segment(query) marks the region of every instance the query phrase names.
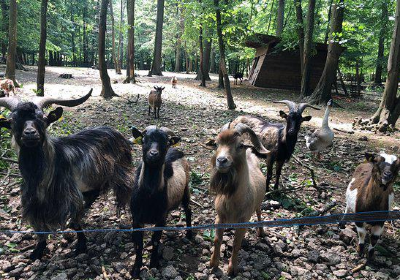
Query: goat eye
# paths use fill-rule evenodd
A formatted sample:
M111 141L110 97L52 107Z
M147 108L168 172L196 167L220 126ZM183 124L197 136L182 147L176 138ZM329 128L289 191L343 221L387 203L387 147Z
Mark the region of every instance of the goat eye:
M245 146L242 142L240 145L239 143L238 149L242 149L246 147Z

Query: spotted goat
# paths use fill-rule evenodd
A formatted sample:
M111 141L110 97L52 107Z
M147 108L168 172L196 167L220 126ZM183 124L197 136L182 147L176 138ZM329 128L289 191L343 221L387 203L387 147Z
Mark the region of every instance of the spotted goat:
M47 134L47 128L62 116L63 108L59 107L46 115L42 109L52 104L71 107L79 105L86 101L91 95L92 89L87 95L78 99L63 100L52 98L38 98L30 102L24 102L15 97L0 98L0 105L10 109L11 113L8 119L0 119L0 126L11 130L13 147L17 150L19 168L24 181L21 187L22 217L30 223L35 231L44 232L54 231L67 227L67 220L71 219L70 227L75 230L82 230L81 221L85 208L89 208L99 195L113 188L118 208L122 208L129 200L133 179L131 149L130 143L116 130L105 127L100 127L84 130L78 133L64 137L52 137ZM42 258L46 245L47 234L39 234L36 247L29 257L33 260ZM76 254L86 251L86 238L84 232L79 232L76 247Z

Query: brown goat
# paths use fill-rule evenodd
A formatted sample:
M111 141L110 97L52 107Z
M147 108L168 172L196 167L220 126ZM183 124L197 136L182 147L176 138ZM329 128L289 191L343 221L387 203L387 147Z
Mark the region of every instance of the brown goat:
M212 172L210 182L210 191L216 195L215 204L217 215L215 224L228 223L239 223L248 222L255 211L259 222L261 219L261 204L263 200L266 189L266 182L260 168L260 164L256 154L260 156L267 157L270 152L264 148L257 136L247 125L241 124L236 125L234 129L230 129L229 124L222 129L217 137L216 142L218 146L216 153L212 158ZM242 240L246 234L246 229L236 229L232 255L229 263L228 270L228 275L236 275L238 271L238 253L241 247ZM214 244L214 251L211 258L210 267L217 268L219 264L221 243L223 238L223 229L217 229ZM243 143L244 139L243 134L248 134L253 145L249 146ZM258 230L259 237L265 234L261 226Z
M154 90L151 90L151 91L148 98L148 102L149 106L148 111L148 115L150 115L151 109L153 109L155 118L159 118L159 114L160 108L162 104L162 96L161 98L162 92L165 88L166 87L162 87L154 86Z
M366 153L367 162L358 165L348 186L346 193L346 213L353 213L375 211L391 211L394 198L394 190L393 186L400 169L400 159L396 156L383 153L379 155ZM384 220L377 222L370 222L371 228L371 243L368 249L368 259L372 258L374 254L374 248L382 233L384 228ZM357 250L361 258L364 252L364 245L366 234L366 223L360 222L356 224L359 240Z
M0 80L0 97L9 97L11 92L15 95L15 88L14 83L12 80L8 79L3 79L5 80Z
M172 88L176 88L177 86L178 81L176 76L173 76L171 80L171 82Z

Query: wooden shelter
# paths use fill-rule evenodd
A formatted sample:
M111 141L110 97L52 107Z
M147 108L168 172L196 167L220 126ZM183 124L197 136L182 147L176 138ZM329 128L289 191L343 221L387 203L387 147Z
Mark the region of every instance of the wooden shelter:
M280 40L278 37L261 34L256 34L246 42L246 47L256 48L256 54L249 72L249 82L253 85L259 87L285 89L298 91L301 87L301 72L299 49L283 50L277 46ZM327 44L316 43L314 47L314 52L311 58L310 88L313 90L319 81L323 71L327 55Z

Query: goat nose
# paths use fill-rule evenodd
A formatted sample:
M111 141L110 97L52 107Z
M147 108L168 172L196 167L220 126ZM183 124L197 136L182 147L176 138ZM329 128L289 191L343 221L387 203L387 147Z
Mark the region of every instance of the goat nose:
M220 164L224 164L228 162L226 161L228 161L226 157L219 157L218 159L217 157L217 162Z
M32 128L29 128L25 129L23 133L25 134L23 135L30 136L34 135L36 134L36 130Z
M150 152L149 152L151 156L157 156L158 155L158 151L156 150L150 150Z

